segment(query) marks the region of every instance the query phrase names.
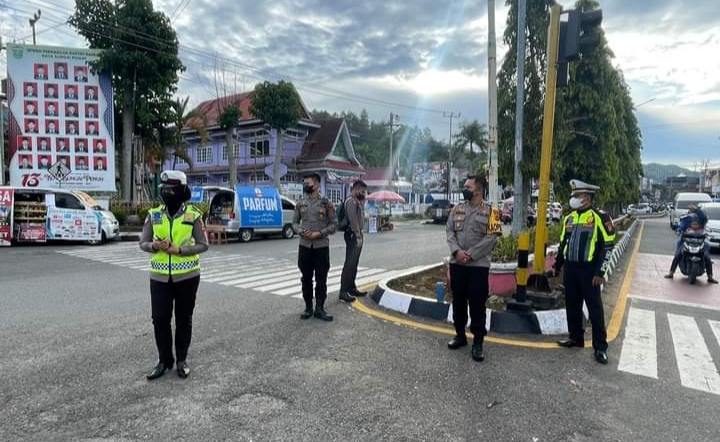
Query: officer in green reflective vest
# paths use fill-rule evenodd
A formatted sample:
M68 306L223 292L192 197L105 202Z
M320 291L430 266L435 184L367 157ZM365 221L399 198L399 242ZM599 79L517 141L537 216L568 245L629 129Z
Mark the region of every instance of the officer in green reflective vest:
M558 342L560 346L568 348L575 347L584 347L583 310L583 301L587 305L592 328L592 341L595 359L602 364L608 364L607 347L608 347L603 305L601 297L601 287L604 282L607 265L615 238L615 232L613 222L609 215L602 211L592 208L593 198L599 187L576 180L571 180L571 198L569 203L572 210L564 219L559 252L554 267L555 275L559 273L564 264L564 280L569 338Z
M157 379L171 369L177 360L177 375L182 378L187 378L191 370L186 360L191 339L192 318L200 276L199 254L209 249L202 222L202 213L192 206L185 203L191 198L186 176L182 171L162 171L160 194L164 204L150 210L144 224L140 242L141 249L152 254L150 276L151 305L155 339L159 355L159 362L147 376L149 380ZM171 324L174 304L176 326L175 337L175 358L172 351L173 342Z

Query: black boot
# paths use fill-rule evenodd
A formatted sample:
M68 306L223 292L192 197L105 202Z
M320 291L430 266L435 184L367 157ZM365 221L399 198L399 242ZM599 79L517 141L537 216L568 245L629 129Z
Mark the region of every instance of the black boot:
M453 350L458 349L467 345L468 343L467 339L465 335L461 335L457 334L452 340L447 343L448 348Z
M333 321L333 316L330 315L325 312L324 307L322 304L318 304L314 312L314 317L322 320L328 322Z
M718 284L718 280L714 279L713 274L712 272L707 272L707 274L708 280L707 278L708 283L713 284Z
M305 309L301 315L301 319L305 320L308 319L313 316L313 307L312 303L308 303L310 304L306 304L306 308Z
M472 355L472 359L477 362L482 362L485 358L483 346L483 342L484 341L480 340L481 341L475 340L472 347L471 354Z
M188 377L190 373L190 368L186 361L178 361L176 365L177 371L177 373L179 377L184 379Z
M351 296L358 297L363 297L367 296L368 292L361 291L357 288L355 288L351 290L350 289L349 293Z
M149 380L153 380L158 378L162 376L167 372L172 369L173 363L166 364L160 361L146 377Z
M354 302L357 299L345 291L339 295L339 299L342 301L350 303Z
M679 263L679 259L676 257L674 257L670 267L669 273L664 276L667 279L672 279Z

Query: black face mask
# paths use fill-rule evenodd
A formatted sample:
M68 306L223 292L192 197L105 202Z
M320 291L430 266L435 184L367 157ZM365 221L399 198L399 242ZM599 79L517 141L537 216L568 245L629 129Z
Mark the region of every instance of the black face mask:
M303 187L303 192L307 194L309 194L313 193L314 190L313 186L305 185Z
M173 187L165 187L161 188L161 199L166 206L170 214L175 214L184 201L183 200L183 190L178 186Z
M464 200L468 201L472 200L473 196L474 196L474 192L468 189L463 189L462 193L463 195Z
M360 201L361 201L365 200L366 196L364 193L359 193L356 198Z

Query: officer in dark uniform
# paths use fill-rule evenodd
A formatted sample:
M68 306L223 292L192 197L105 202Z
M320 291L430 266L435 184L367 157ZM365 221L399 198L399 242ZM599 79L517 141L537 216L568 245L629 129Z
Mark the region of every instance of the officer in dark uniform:
M448 246L451 254L450 269L450 282L452 293L453 320L457 335L447 344L450 349L458 349L467 345L466 329L469 305L471 322L470 328L474 338L471 354L474 360L480 362L484 360L483 341L486 334L486 303L489 293L489 270L491 263L491 254L502 231L498 210L484 202L484 194L487 184L482 177L469 177L464 184L463 195L465 202L454 207L449 216L446 228Z
M319 193L321 177L315 173L304 176L303 188L304 196L296 205L293 222L293 228L296 234L300 235L300 240L298 256L298 266L302 275L302 292L306 307L300 318L307 319L312 316L327 321L332 321L333 317L325 312L324 306L327 296L327 279L330 266L329 247L329 235L335 233L337 226L337 219L335 209L331 201ZM315 308L313 311L313 275L315 279Z
M608 364L607 347L608 347L601 290L608 262L615 238L614 223L608 214L592 207L593 198L599 187L576 180L571 180L571 198L569 203L572 210L564 219L560 248L554 267L555 276L565 265L564 280L569 338L558 342L561 347L584 347L583 310L583 301L587 305L592 326L592 341L595 359L602 364Z

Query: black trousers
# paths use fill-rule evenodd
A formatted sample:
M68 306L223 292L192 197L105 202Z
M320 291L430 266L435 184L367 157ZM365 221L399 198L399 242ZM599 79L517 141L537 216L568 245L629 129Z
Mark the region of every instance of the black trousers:
M472 267L455 264L450 264L451 288L452 292L453 322L458 336L465 336L465 330L468 319L468 304L469 306L471 323L470 328L475 337L476 342L482 342L484 337L487 333L486 328L486 304L489 293L489 267Z
M324 308L324 304L327 297L327 279L330 266L329 247L311 248L299 246L298 261L298 266L302 275L301 279L303 298L308 308L313 308L313 275L315 279L315 298L318 308Z
M346 230L344 236L346 247L346 251L345 260L341 276L341 281L340 294L357 290L356 281L357 274L362 247L358 247L356 235L350 231Z
M594 266L590 263L582 263L566 262L564 276L567 322L570 339L580 342L584 341L583 314L583 301L587 305L592 327L592 342L594 350L606 351L608 347L603 304L601 296L601 288L592 286L592 281L594 274Z
M177 282L163 282L151 280L150 284L152 315L155 339L159 355L159 361L169 365L174 363L172 348L173 341L172 336L171 322L174 304L176 330L175 335L175 346L177 361L186 361L192 333L192 316L195 304L197 291L199 286L200 275L189 279Z

